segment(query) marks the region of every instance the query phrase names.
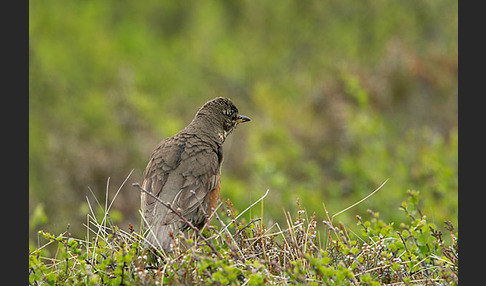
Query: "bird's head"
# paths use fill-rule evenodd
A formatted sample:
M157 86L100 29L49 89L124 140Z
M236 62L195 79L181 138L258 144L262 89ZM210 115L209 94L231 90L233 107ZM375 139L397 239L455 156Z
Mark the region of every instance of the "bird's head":
M240 123L250 121L249 117L239 114L236 106L227 98L222 97L218 97L205 103L200 109L197 113L195 119L200 118L206 118L210 123L215 130L218 136L223 143L226 138L236 127Z

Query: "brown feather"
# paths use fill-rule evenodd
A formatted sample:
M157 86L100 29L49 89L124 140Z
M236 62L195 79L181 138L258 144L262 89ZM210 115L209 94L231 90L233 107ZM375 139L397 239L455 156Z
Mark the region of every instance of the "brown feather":
M211 208L215 207L219 196L220 176L220 170L223 158L222 147L225 137L220 134L229 134L237 124L237 109L228 99L218 98L208 102L199 110L194 119L188 126L172 137L165 139L155 148L144 172L144 180L142 186L145 190L154 194L164 202L169 202L174 210L180 210L182 215L195 226L202 227L205 222L205 213L209 215ZM172 236L188 227L173 212L143 192L141 198L142 211L150 230L147 238L150 243L167 251L171 250Z

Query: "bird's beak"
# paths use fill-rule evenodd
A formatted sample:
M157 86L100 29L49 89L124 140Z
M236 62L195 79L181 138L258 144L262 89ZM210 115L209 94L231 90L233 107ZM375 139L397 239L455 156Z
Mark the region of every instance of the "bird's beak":
M252 120L248 117L243 115L239 115L237 121L237 123L241 123L249 121L250 121Z

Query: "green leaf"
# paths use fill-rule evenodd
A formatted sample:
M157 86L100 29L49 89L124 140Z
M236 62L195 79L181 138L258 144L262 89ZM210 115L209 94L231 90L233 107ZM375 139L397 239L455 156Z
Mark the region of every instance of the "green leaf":
M427 242L427 235L423 234L419 234L417 238L417 244L420 246L425 245Z

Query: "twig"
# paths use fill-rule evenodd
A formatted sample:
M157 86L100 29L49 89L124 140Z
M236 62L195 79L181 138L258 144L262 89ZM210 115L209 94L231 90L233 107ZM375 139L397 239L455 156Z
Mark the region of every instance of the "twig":
M379 190L386 184L389 179L390 178L386 179L384 183L381 185L374 191L368 195L364 198L354 204L339 212L335 214L331 217L331 221L332 221L334 217L346 211L359 204L370 197L371 196Z
M409 253L409 251L407 247L406 243L404 239L399 231L396 231L396 232L399 236L402 241L403 244L406 252ZM410 261L410 258L409 259Z
M260 218L255 218L242 228L236 232L233 236L233 238L237 236L239 234L245 229L255 222L259 221L262 219Z
M68 242L71 235L69 231L70 227L70 224L67 224L66 233L67 233L67 237L64 242L65 250L67 252L68 252L67 248L68 246ZM65 262L66 260L66 265L65 274L67 277L68 273L69 265L68 261L68 257L66 257Z
M150 192L146 190L138 183L133 183L132 185L139 188L139 189L153 198L167 208L173 212L197 234L211 249L213 253L217 255L220 259L224 259L223 258L219 252L217 252L213 245L207 241L207 239L202 235L197 227L196 227L188 220L178 211L174 209L171 205L164 202L159 198Z
M204 217L205 215L206 221L204 225L203 224L203 229L206 225L207 223L209 234L209 242L211 245L212 250L214 248L214 244L210 227L209 228L210 221L210 217L207 213L200 200L197 196L195 191L194 190L190 190L190 193L195 197L198 202L200 209L203 213Z
M331 222L325 220L321 221L328 226L327 227L331 230L336 233L336 235L342 239L342 243L343 241L350 249L350 246L347 239L344 234L344 230L343 232L338 231L335 227L334 228Z
M234 221L235 221L242 215L252 207L262 200L268 195L269 191L269 189L267 189L266 193L260 198L248 207L235 218ZM227 229L230 224L228 224L218 233L218 237Z
M185 223L192 229L197 232L199 232L199 229L196 227L188 220L178 211L173 208L172 207L169 203L163 202L162 200L152 193L144 189L138 182L132 184L132 185L139 188L139 189L153 198L164 206L170 210L176 215Z
M197 196L195 191L194 190L190 190L190 192L196 199L203 214L206 219L206 223L207 223L209 227L209 216L206 211L202 204L202 203L198 197ZM204 224L203 229L205 225L206 224ZM208 226L208 229L210 232L209 228Z
M228 242L227 238L225 239L221 239L222 242L226 243L233 253L235 253L238 255L236 251L235 250L234 246L229 243ZM212 213L215 215L216 219L220 222L221 226L225 227L226 226L217 213L217 212ZM236 242L235 241L235 245L240 254L239 256L244 260L246 260L243 253ZM230 239L234 241L234 236L231 236L231 234L227 229L226 231L230 234L226 237L232 238ZM219 235L215 238L217 239L221 236L218 234Z

